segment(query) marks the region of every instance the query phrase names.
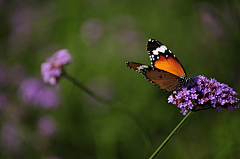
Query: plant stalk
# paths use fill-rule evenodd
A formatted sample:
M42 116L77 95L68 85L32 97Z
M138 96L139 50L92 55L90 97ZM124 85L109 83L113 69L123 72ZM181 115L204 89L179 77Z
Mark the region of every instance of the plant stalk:
M188 113L182 120L175 128L170 134L162 143L158 148L152 155L149 159L154 159L163 148L167 143L179 129L186 121L192 114L193 112L192 110L188 112Z

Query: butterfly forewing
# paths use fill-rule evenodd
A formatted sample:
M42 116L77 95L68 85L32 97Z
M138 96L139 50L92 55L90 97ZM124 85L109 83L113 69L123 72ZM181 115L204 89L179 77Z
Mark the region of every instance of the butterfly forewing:
M185 71L183 67L179 61L175 56L167 47L157 40L153 39L150 39L147 44L147 49L151 62L151 66L155 68L163 70L173 74L177 76L184 76L186 75Z
M142 73L146 71L146 70L150 70L148 71L152 70L152 67L147 65L139 64L141 63L130 62L126 62L126 65L130 68L140 73Z

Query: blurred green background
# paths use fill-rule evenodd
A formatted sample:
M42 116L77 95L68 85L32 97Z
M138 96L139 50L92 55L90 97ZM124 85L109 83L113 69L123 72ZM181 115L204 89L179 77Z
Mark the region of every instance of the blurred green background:
M240 92L240 65L239 61L240 35L240 1L196 1L186 0L179 1L144 0L140 1L94 0L72 0L68 1L48 0L44 1L0 0L0 114L1 119L0 146L0 158L33 158L59 158L63 159L82 158L87 159L148 158L180 121L183 117L178 107L167 103L167 98L171 93L164 92L146 80L139 74L126 67L125 62L136 62L151 65L146 49L147 40L151 38L157 39L167 46L178 58L184 66L188 76L204 75L208 78L212 77L233 87L236 92ZM216 110L207 110L195 113L191 117L164 148L156 158L173 158L196 159L208 158L221 159L239 158L240 143L239 132L240 128L239 109L230 113L227 109L220 113ZM40 64L59 49L68 49L74 59L73 63L66 67L68 73L73 76L101 97L121 103L137 116L140 124L136 122L132 116L116 108L101 104L93 99L66 79L62 78L59 89L41 83ZM54 96L50 99L48 106L40 101L25 98L24 93L29 85L29 79L33 83L40 83L38 88L46 88ZM142 127L146 128L150 136L144 135ZM30 89L34 92L35 86ZM33 97L32 92L28 96ZM46 122L41 126L42 121ZM50 97L45 92L45 96Z

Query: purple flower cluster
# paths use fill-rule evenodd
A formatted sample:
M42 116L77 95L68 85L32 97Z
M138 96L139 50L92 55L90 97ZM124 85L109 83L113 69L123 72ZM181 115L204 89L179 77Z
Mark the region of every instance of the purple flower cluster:
M42 63L41 68L41 72L43 79L44 82L53 85L58 84L58 81L61 74L62 73L61 68L65 65L72 62L72 58L68 51L69 50L63 49L58 51L49 58L46 59L46 62Z
M220 113L223 110L220 108L225 108L229 110L229 111L233 111L234 108L239 108L240 105L236 105L236 104L233 106L234 103L238 102L239 98L234 96L238 94L232 89L232 88L227 85L223 83L218 82L213 78L208 79L205 77L201 75L197 76L195 76L191 77L191 81L186 85L180 87L175 91L168 97L168 103L171 103L178 106L180 109L181 107L181 113L184 115L195 106L208 106L213 109L217 109Z

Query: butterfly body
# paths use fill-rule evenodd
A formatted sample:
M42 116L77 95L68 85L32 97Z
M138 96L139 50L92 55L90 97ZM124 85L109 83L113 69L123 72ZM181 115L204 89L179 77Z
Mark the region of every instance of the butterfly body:
M154 39L149 39L147 45L147 49L151 63L151 66L133 62L127 62L126 65L132 69L142 74L144 78L145 78L153 83L157 86L166 91L172 91L181 85L185 85L189 80L183 67L179 60L176 57L167 47L160 42Z

